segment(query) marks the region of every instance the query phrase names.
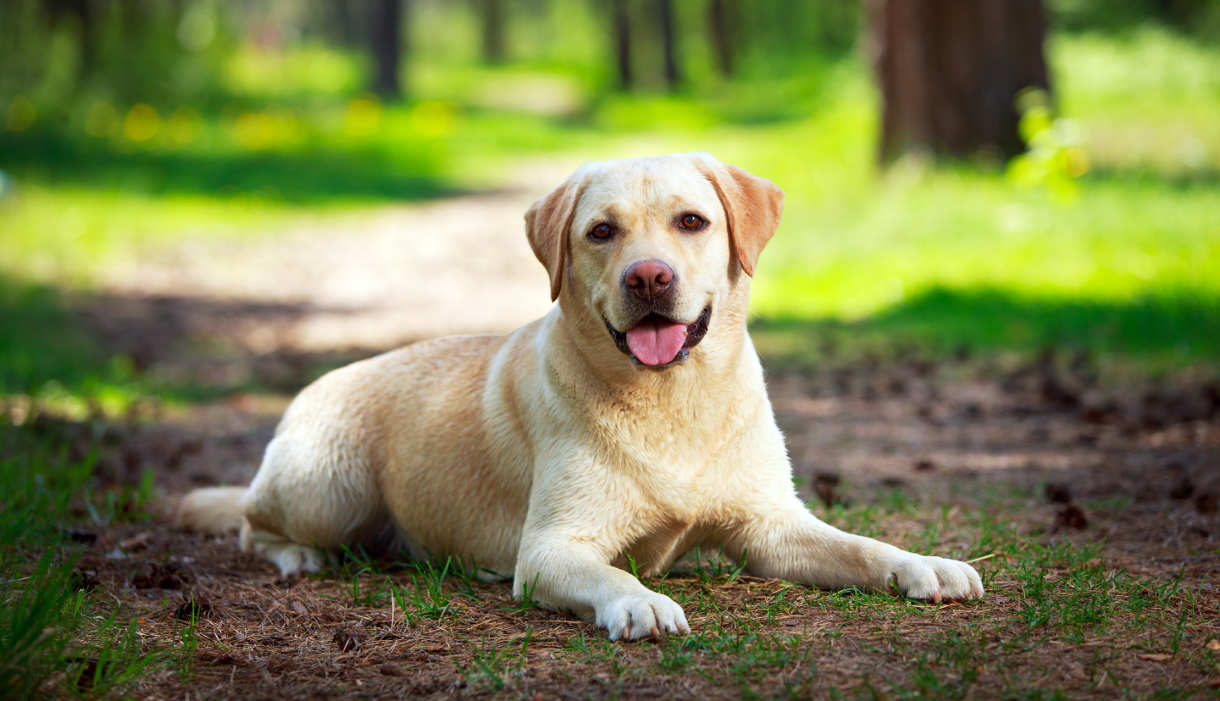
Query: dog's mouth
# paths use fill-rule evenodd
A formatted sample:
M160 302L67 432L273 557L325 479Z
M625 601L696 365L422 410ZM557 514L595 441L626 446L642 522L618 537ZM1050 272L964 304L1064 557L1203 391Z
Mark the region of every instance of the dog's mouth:
M616 330L604 317L605 325L619 350L630 357L634 363L653 369L663 369L684 361L689 355L689 349L698 344L707 333L710 321L711 305L704 308L694 323L684 324L654 312L643 317L630 329L624 332Z

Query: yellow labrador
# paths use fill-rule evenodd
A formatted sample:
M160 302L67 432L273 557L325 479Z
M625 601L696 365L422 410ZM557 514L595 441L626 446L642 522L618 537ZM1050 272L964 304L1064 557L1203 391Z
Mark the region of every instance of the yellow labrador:
M702 153L587 164L525 214L529 243L548 272L555 305L548 315L503 337L454 337L423 342L338 369L311 384L290 404L250 487L200 489L185 497L179 514L182 525L209 532L240 527L242 548L264 554L286 574L319 570L328 551L393 535L417 556L450 557L514 579L514 596L527 592L548 608L570 610L623 639L690 631L682 608L672 600L645 587L625 569L628 556L642 574L659 573L694 546L721 547L731 559L745 555L749 573L827 587L895 588L909 597L935 601L983 596L982 580L966 562L920 555L833 528L812 515L794 491L790 463L765 390L762 369L745 326L749 284L760 252L776 229L783 193L772 183Z

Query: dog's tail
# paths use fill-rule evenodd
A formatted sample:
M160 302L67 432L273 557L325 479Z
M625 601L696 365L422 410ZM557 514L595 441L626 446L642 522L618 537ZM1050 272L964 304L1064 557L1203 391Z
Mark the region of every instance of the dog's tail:
M209 487L194 490L187 494L179 504L174 517L175 525L193 531L216 534L239 531L243 525L246 487Z

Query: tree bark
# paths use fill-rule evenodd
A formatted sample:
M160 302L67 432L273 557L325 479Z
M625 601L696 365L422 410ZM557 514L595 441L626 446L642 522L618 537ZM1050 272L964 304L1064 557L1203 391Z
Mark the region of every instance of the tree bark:
M990 155L1006 158L1021 152L1024 147L1018 133L1019 116L1014 99L1025 87L1049 88L1044 52L1045 18L1042 0L869 0L870 48L883 105L879 156L884 162L913 149L960 157Z
M620 88L624 90L630 90L633 86L634 82L631 61L631 29L630 16L627 5L627 0L613 0L612 5L617 74Z
M403 0L375 0L370 17L370 47L374 62L373 90L383 98L392 99L401 97L403 93L399 68L402 51Z
M708 23L710 43L713 50L717 70L722 77L730 77L734 71L734 48L733 41L736 33L730 28L737 17L736 9L734 0L710 0L708 7Z
M498 64L504 62L506 55L505 28L505 9L503 0L480 0L481 7L482 33L482 53L484 62L490 64Z
M672 0L656 0L662 40L664 71L664 76L667 86L672 90L679 86L683 80L677 50L674 22L674 10Z

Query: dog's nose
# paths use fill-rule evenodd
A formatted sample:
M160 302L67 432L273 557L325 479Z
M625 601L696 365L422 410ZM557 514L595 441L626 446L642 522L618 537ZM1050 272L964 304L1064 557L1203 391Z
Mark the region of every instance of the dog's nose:
M656 302L672 291L675 274L673 270L666 262L655 259L634 262L624 271L622 282L630 292L640 299L647 302Z

